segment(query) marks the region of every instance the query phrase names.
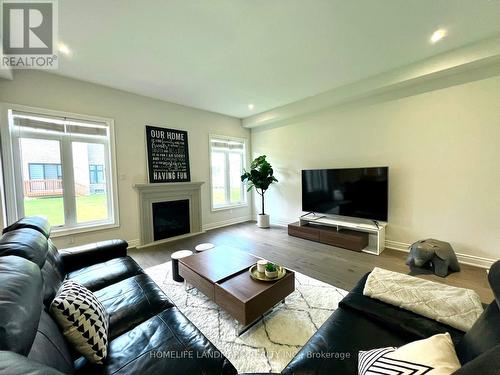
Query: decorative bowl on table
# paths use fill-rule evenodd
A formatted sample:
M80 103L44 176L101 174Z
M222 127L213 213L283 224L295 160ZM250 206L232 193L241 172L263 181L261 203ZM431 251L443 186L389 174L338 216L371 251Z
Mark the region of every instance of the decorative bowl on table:
M257 268L257 264L251 266L249 270L250 275L254 280L267 281L274 281L278 280L282 278L286 275L286 269L283 267L278 265L274 265L275 267L275 271L271 271L267 269L263 272L259 272Z

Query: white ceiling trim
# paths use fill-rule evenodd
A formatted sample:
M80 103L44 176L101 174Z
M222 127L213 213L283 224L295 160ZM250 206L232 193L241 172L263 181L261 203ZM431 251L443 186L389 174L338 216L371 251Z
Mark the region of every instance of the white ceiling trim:
M426 81L440 78L449 75L494 65L498 66L500 62L500 37L496 37L453 50L413 64L381 74L304 99L242 119L242 126L246 128L255 128L263 126L278 124L293 118L351 102L405 87L418 84Z

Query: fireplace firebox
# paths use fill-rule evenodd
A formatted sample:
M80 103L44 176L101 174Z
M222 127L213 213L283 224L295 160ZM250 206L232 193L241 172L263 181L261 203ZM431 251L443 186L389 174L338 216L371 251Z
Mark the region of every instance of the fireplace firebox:
M187 199L180 200L159 202L152 203L153 229L153 237L154 241L157 241L172 237L190 233L190 213L189 200Z

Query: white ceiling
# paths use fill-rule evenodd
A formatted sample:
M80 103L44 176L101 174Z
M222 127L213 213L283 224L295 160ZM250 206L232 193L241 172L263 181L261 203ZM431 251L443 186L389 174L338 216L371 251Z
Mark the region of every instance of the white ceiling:
M72 56L61 56L58 74L93 82L160 99L242 118L286 104L414 62L500 33L500 0L218 0L59 0L59 37L72 51ZM433 46L429 41L431 33L440 27L448 29L449 36ZM246 106L252 102L256 107L251 112Z

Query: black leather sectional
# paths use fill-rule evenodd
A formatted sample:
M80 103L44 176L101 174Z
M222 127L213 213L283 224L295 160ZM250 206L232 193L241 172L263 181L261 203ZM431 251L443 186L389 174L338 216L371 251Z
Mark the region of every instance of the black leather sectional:
M118 239L66 250L58 251L49 238L50 226L41 218L32 217L23 219L4 230L4 234L0 241L0 374L30 374L34 375L67 373L88 374L233 374L237 372L232 365L173 304L160 289L126 253L127 243ZM448 326L362 295L367 274L340 303L338 308L293 359L283 371L284 375L315 374L357 374L357 351L388 346L398 346L439 333L449 332L455 344L460 361L464 365L457 375L500 375L500 260L491 267L488 278L495 298L472 328L466 334ZM92 366L83 358L71 350L46 310L65 277L76 280L94 292L104 305L110 316L110 340L107 359L104 365Z
M127 254L127 242L115 240L59 251L50 240L50 226L44 219L36 217L23 219L4 230L4 234L0 240L0 374L59 374L63 373L92 374L236 374L235 368L174 305L161 290ZM92 365L84 358L72 351L47 310L64 278L75 280L93 291L110 315L108 356L104 365Z
M458 357L463 366L456 374L461 375L500 375L500 261L497 261L489 271L489 282L495 294L495 300L490 304L472 328L466 333L424 317L362 295L368 274L364 276L350 293L339 303L339 307L313 336L281 373L286 375L311 374L357 374L358 351L393 346L398 347L413 341L426 338L439 333L449 332L455 345Z

